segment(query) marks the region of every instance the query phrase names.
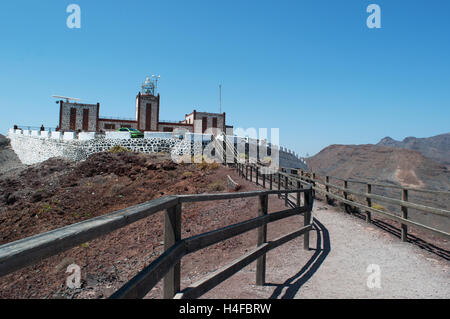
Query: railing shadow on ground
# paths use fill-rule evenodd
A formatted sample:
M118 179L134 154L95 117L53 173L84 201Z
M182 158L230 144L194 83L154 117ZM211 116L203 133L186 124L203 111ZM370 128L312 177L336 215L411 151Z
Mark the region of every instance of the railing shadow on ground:
M291 277L281 284L270 283L266 283L266 286L274 286L276 287L269 299L293 299L301 288L316 272L320 267L331 250L331 246L329 233L326 227L315 218L313 218L313 229L315 230L317 237L315 253L313 255L306 264L302 267L298 273ZM285 288L287 288L283 295L281 295Z
M427 251L446 260L450 261L450 251L443 248L437 246L410 233L407 233L407 242ZM401 239L402 232L401 228L395 226L385 221L376 218L372 218L371 224L383 230L400 239ZM348 205L344 204L343 210L347 213L360 219L366 221L366 215ZM316 197L316 200L323 202L330 206L334 207L338 206L336 201L332 199L326 202L321 198Z
M440 257L450 261L450 251L439 247L433 244L415 236L408 232L407 237L407 242L417 246L420 248L425 250ZM379 219L372 219L371 224L389 233L398 238L401 238L401 229L393 225ZM359 212L353 212L352 215L365 221L366 216Z

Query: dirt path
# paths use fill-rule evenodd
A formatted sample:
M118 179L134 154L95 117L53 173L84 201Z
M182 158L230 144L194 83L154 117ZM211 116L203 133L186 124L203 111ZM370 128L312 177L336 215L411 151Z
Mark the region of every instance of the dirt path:
M227 281L208 293L202 298L450 298L450 264L445 260L410 243L403 243L396 237L364 221L315 200L314 215L314 230L311 236L311 251L303 251L303 238L296 239L267 254L267 284L262 287L255 286L255 267L253 263ZM380 274L380 288L368 288L367 282L370 275L368 271L369 264L379 266ZM275 230L269 227L269 240Z

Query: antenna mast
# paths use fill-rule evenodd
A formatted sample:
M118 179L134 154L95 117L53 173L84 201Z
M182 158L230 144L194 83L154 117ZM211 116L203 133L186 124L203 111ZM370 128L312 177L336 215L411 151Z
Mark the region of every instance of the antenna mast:
M219 85L219 113L221 113L222 106L220 105L222 104L221 101L221 91L222 87L223 86Z
M158 80L160 79L160 75L152 75L152 78L155 79L155 94L157 94Z
M75 101L81 101L81 99L68 97L66 96L52 95L53 98L61 99L65 99L66 101L66 103L70 103L70 100Z

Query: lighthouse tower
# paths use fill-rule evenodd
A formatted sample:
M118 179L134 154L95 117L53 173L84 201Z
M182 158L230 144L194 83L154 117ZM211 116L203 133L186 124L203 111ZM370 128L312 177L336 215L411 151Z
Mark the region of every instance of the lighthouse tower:
M151 77L147 77L141 87L141 90L138 94L136 98L136 114L137 124L138 130L145 131L158 131L159 116L160 96L159 94L156 95L155 83L149 78Z

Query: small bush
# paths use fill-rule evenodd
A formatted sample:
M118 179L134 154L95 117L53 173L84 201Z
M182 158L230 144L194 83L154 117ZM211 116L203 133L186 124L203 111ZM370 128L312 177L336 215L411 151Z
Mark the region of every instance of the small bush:
M379 210L384 211L387 209L381 205L373 203L372 204L372 208Z
M179 174L175 171L169 171L168 174L168 176L172 179L176 178L178 175Z
M249 159L248 155L244 153L241 153L237 156L241 159L244 160L248 160Z
M191 173L193 172L187 171L183 173L182 176L185 177L191 177L195 174Z
M222 182L218 181L214 182L208 185L208 189L211 191L222 191L226 188L225 187Z
M220 166L220 164L216 162L210 163L202 162L204 163L197 164L197 167L202 170L214 170L219 168Z
M51 210L52 209L50 204L49 203L45 203L41 208L42 209L40 209L38 214L41 214L46 212L50 212Z
M130 152L130 150L126 148L119 145L114 145L116 146L111 147L109 151L109 152L114 153L119 153Z

